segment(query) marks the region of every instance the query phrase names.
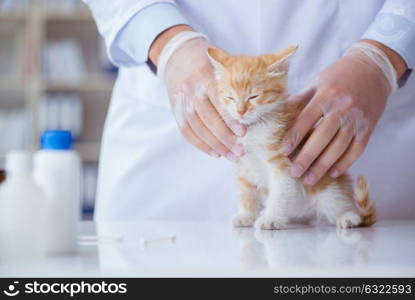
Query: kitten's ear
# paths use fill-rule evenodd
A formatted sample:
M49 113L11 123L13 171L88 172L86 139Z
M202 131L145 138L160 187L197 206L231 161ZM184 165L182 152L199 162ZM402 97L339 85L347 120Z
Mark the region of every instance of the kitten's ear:
M214 68L215 72L216 79L219 79L220 76L223 71L224 67L224 63L225 59L229 57L229 54L223 50L216 48L208 48L207 53L208 56L210 61Z
M269 75L272 76L282 76L287 74L288 73L289 65L291 57L295 54L298 48L298 44L294 46L290 46L272 55L274 59L274 60L269 66L267 70Z

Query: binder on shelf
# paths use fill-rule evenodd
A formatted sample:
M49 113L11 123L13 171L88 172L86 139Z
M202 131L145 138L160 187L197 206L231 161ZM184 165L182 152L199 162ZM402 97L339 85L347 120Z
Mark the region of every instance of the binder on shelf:
M29 0L0 0L0 14L4 14L11 13L15 14L16 13L22 13L28 10L29 4Z
M83 108L80 97L75 94L70 94L58 93L56 94L47 94L40 100L38 109L39 113L39 133L48 130L53 130L58 129L71 131L75 140L81 136L83 125Z
M27 134L26 130L27 128L27 119L25 114L24 109L17 109L4 109L0 110L0 132L2 132L2 137L0 140L0 153L2 156L8 151L14 149L23 149L25 145L25 142Z
M74 13L80 10L82 2L78 0L43 0L42 3L44 7L45 7L47 12L52 13L62 13L60 14Z
M0 29L0 57L7 57L7 59L0 59L0 77L21 78L22 68L22 56L23 42L22 44L23 36L22 27L15 24L9 24L1 24Z
M42 52L43 60L43 71L44 75L48 81L53 82L76 84L80 83L86 79L86 73L87 73L81 47L79 43L76 39L65 39L61 40L52 40L47 42L43 48Z

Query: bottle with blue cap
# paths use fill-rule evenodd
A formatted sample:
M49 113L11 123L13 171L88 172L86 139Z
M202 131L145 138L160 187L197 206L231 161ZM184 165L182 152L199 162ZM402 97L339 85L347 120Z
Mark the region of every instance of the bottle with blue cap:
M60 130L44 131L40 139L41 149L35 153L34 160L34 178L37 183L44 191L46 198L47 229L45 245L47 254L68 254L76 252L77 246L78 225L80 220L81 188L81 161L77 152L72 149L72 137L71 132Z

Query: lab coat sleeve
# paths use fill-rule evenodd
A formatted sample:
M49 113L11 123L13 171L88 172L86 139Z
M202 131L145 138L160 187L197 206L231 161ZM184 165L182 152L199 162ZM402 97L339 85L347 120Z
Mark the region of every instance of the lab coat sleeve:
M415 66L415 0L387 0L382 8L377 15L374 21L365 33L362 38L375 40L384 44L395 51L400 54L407 64L409 69L413 69Z
M108 56L113 63L118 66L134 66L139 65L147 61L148 57L148 51L153 41L161 32L170 27L179 24L187 24L186 20L181 14L174 1L167 0L82 0L88 5L91 10L99 31L105 41L108 51Z

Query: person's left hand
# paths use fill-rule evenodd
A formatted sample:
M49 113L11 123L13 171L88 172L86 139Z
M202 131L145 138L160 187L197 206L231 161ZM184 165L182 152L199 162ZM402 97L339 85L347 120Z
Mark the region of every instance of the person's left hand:
M361 42L344 56L332 64L318 75L312 86L304 92L293 97L290 101L303 101L308 102L287 134L284 140L284 151L287 155L293 152L314 126L315 128L294 160L291 169L291 175L296 178L304 176L303 182L308 185L313 185L324 175L328 172L331 177L337 177L344 173L363 152L376 125L384 110L387 99L396 85L396 73L386 56L373 45Z

